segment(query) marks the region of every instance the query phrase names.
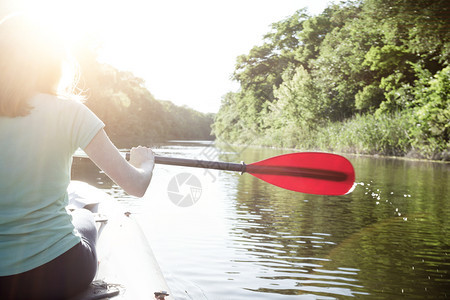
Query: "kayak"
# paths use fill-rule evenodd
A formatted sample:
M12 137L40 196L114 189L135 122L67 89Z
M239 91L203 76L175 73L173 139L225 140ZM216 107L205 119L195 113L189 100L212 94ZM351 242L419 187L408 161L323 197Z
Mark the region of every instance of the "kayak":
M99 235L97 243L98 269L95 279L85 291L70 300L115 299L119 300L158 299L170 299L168 286L146 238L138 223L131 214L127 212L110 196L104 192L84 182L78 181L72 181L68 187L69 199L68 211L82 207L91 210L94 214Z

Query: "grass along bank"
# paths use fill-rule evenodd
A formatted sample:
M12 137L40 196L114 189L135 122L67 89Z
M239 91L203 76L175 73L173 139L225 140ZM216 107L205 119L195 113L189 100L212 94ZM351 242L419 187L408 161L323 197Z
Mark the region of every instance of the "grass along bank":
M230 139L230 137L218 137L217 141L226 141L238 144L250 144L256 146L263 146L295 149L303 151L325 151L343 153L390 156L449 161L450 157L449 145L445 148L437 143L433 143L433 139L421 139L411 135L413 126L410 116L398 113L396 114L376 116L372 115L357 115L343 122L328 123L327 125L303 130L293 124L278 128L271 128L252 137Z

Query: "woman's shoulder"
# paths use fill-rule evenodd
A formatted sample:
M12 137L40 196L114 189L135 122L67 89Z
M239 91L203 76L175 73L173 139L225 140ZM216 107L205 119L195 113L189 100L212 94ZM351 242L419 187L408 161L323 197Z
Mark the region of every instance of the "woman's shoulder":
M76 110L83 109L85 106L83 102L81 97L75 96L54 95L50 94L40 93L33 96L31 100L31 105L38 109L53 110L66 110L64 109L72 110Z
M38 94L33 98L32 105L34 108L31 114L33 118L40 120L45 119L47 123L52 124L50 123L58 122L62 124L99 124L104 127L103 122L97 117L95 113L82 103L78 97L70 97L58 96L47 94Z

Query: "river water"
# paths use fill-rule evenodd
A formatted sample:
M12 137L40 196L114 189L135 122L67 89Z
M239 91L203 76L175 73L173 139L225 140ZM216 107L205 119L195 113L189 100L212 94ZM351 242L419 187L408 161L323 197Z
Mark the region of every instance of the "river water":
M347 155L355 169L357 186L352 193L344 196L326 196L308 195L281 189L246 174L171 166L157 165L148 191L142 200L127 196L86 159L75 159L72 173L73 179L84 180L110 193L135 215L148 238L169 284L174 299L345 299L349 298L372 299L444 299L450 297L450 215L449 176L450 164ZM250 163L287 152L282 150L251 148L215 147L210 142L174 141L154 146L158 155L177 157Z

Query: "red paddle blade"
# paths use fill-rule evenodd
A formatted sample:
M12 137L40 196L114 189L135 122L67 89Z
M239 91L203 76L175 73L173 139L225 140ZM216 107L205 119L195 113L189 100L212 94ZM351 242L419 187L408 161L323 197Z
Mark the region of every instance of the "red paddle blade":
M285 189L309 194L326 195L343 195L350 192L354 184L355 176L352 164L344 157L334 154L314 152L306 152L302 153L293 153L278 156L247 165L246 170L250 174L267 182Z

